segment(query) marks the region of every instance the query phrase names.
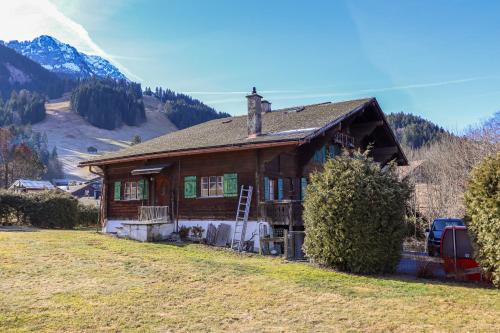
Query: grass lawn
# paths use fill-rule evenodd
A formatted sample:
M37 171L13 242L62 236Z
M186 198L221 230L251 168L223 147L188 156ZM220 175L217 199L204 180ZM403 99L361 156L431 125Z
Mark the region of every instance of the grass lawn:
M0 232L0 332L55 331L59 332L102 331L119 332L246 331L328 332L339 331L479 331L500 332L500 291L470 286L352 275L324 270L301 263L287 263L280 259L236 254L199 245L179 247L173 245L144 243L117 239L87 231L42 231L38 232Z

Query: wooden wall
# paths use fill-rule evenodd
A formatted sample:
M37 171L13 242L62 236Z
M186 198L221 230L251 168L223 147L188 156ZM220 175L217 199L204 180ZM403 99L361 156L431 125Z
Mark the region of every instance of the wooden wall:
M337 125L311 141L298 147L290 146L283 148L276 147L264 149L204 154L165 159L154 159L119 165L110 165L106 167L107 196L108 200L107 215L108 219L133 219L137 218L138 207L142 205L167 205L171 207L172 217L177 216L181 219L203 219L234 220L235 216L238 197L200 198L200 178L204 176L221 176L227 173L238 173L238 188L242 185L254 185L254 193L250 215L250 219L258 219L258 202L264 201L264 177L275 179L282 178L284 182L284 199L300 200L300 177L308 177L312 172L322 170L322 164L313 160L314 153L326 143L332 142L332 138L335 132L340 131L350 135L350 126L365 127L377 119L372 111ZM142 177L134 177L129 173L135 168L146 165L164 164L171 164L162 174L154 176L155 184L150 186L152 192L148 201L114 201L114 181L138 180ZM184 180L185 176L197 176L197 198L184 198ZM389 136L375 138L376 147L394 144ZM357 143L362 143L373 136L355 137Z

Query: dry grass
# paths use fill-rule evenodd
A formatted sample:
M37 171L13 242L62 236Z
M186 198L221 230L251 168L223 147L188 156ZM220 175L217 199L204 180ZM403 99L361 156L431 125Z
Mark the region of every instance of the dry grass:
M280 259L235 254L198 245L179 247L163 244L148 244L116 239L86 231L0 232L0 332L52 331L63 332L87 331L153 332L212 331L313 331L317 332L352 331L500 331L500 291L460 285L398 280L378 277L363 277L323 270L303 263L286 263Z

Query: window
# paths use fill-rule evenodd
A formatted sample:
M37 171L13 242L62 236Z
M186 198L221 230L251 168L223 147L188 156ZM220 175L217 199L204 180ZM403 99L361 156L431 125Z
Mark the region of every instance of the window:
M275 201L275 185L276 181L274 179L270 179L269 182L269 200L273 201L274 199Z
M324 144L323 146L315 151L313 159L315 163L322 163L326 162L326 147Z
M141 193L139 189L139 183L134 181L135 182L125 182L124 191L124 200L140 200L142 197Z
M224 195L223 186L223 181L224 177L222 176L208 176L206 177L201 177L201 197L220 197Z
M264 177L264 189L265 201L283 200L284 198L284 183L283 178L273 179L268 178L270 177Z

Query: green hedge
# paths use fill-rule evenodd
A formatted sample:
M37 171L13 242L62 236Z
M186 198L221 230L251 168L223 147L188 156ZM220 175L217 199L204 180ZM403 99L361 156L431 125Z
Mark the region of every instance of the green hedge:
M322 172L313 174L306 190L303 215L306 233L304 252L315 262L341 270L358 273L381 273L394 271L400 259L403 239L406 230L405 223L405 210L410 191L409 184L399 181L392 167L383 170L365 154L355 153L351 156L343 155L327 161Z
M0 217L4 223L17 224L24 224L42 228L58 228L71 229L78 225L87 226L96 224L98 219L98 208L79 204L75 198L64 192L56 190L57 191L44 191L32 193L16 193L8 191L0 191Z
M487 273L491 274L492 280L496 287L500 287L500 152L494 156L488 157L473 170L465 196L466 214L466 220L468 228L475 244L475 256L481 266Z
M78 224L81 226L94 226L98 224L99 220L99 208L95 206L89 205L87 205L79 203L78 206Z

